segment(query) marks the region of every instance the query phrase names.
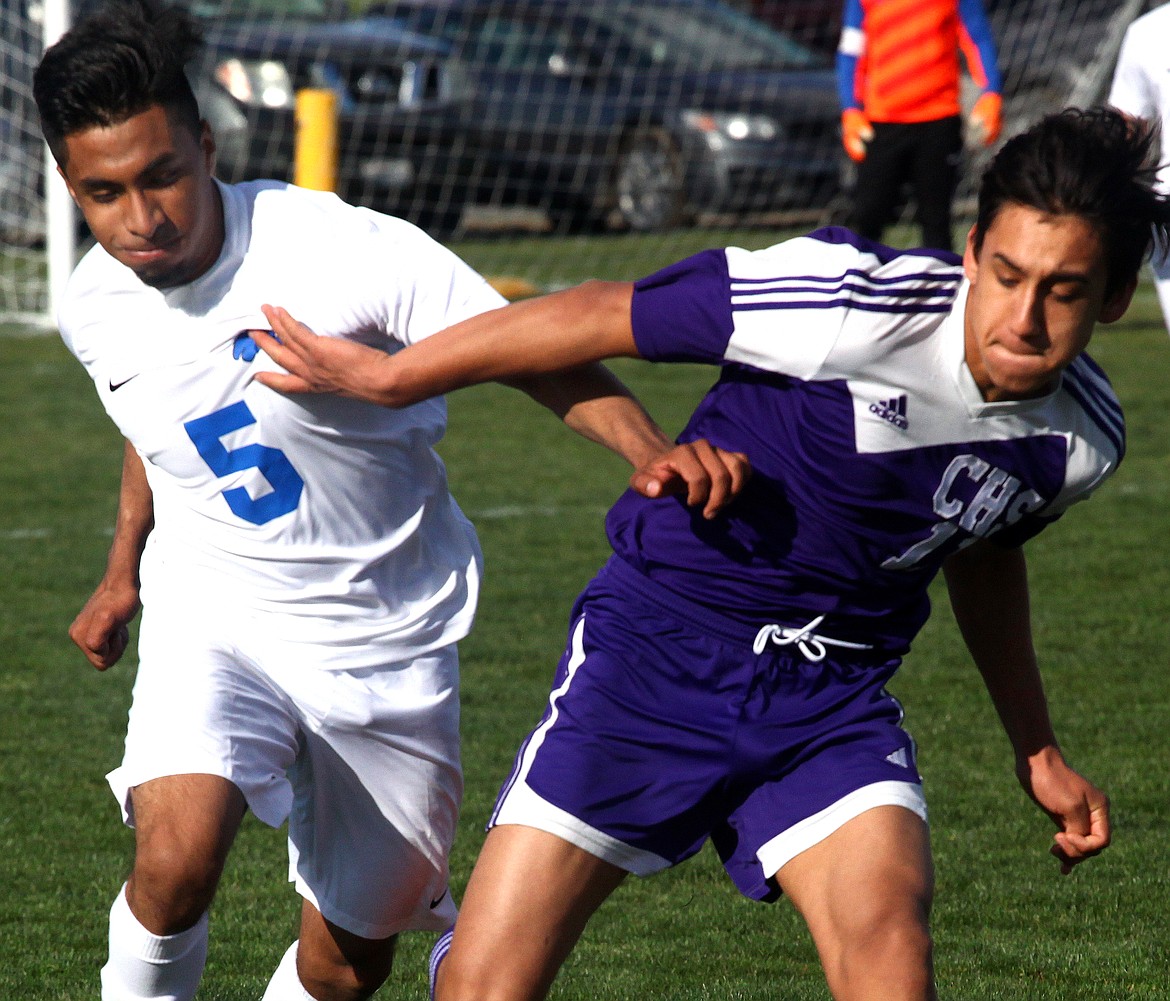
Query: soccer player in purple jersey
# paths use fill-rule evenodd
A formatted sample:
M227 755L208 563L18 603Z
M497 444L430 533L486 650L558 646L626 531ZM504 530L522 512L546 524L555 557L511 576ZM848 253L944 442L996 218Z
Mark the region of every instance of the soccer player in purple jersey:
M1170 207L1152 186L1151 137L1111 110L1065 111L1005 144L982 179L977 218L961 258L939 251L902 253L831 228L760 251L705 251L634 284L596 282L478 316L392 357L311 332L279 307L264 310L283 344L261 333L257 340L288 373L257 376L285 392L330 391L394 406L484 380L554 371L611 356L712 362L722 371L683 433L748 456L753 477L729 508L704 518L671 498L621 497L606 522L614 554L578 599L544 718L522 745L496 806L452 939L435 947L438 998L542 998L593 912L629 873L648 874L683 861L710 837L741 893L761 901L788 895L811 930L835 999L934 999L930 926L933 880L925 801L901 707L884 689L928 614L927 584L943 570L956 618L1014 749L1018 778L1057 828L1052 849L1064 873L1106 848L1111 838L1108 797L1064 761L1050 720L1032 639L1023 544L1113 473L1124 453L1124 421L1108 379L1084 352L1096 324L1116 321L1127 309L1154 231L1166 239Z

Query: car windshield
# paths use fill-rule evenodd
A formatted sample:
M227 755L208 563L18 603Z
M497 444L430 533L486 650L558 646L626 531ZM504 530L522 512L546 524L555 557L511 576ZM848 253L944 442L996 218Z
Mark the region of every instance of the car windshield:
M616 16L614 10L590 10L591 16L615 29L632 50L632 55L643 65L671 65L689 69L767 67L809 67L822 64L823 58L785 35L741 12L721 5L674 5L666 12L660 4L621 4Z
M414 31L440 36L456 45L467 60L512 69L556 65L562 55L573 53L588 65L644 69L663 67L686 70L761 68L809 68L825 66L824 57L758 20L720 3L619 2L600 4L509 4L497 9L475 11L449 4L382 3L381 12L402 20Z

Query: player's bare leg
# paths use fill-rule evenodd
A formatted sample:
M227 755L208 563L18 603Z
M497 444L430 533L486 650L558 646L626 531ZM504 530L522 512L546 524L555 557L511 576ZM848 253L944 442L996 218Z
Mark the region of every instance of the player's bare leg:
M312 904L304 900L296 961L297 976L306 991L319 1001L363 1001L373 995L388 977L392 967L397 936L374 940L355 935L326 920Z
M222 777L200 774L165 776L137 786L131 793L134 813L136 849L133 871L127 884L126 897L134 916L155 935L170 935L191 927L207 911L214 896L229 851L247 806L239 788Z
M928 921L933 894L933 874L927 825L912 811L896 806L881 806L856 817L826 839L792 859L777 874L777 882L804 917L812 933L834 999L841 1001L931 1001L937 998L933 980L932 951Z
M621 882L626 872L549 833L517 825L501 825L490 830L468 885L450 949L438 972L436 996L439 1001L533 1001L545 997L560 967L579 938L589 918Z
M109 957L101 972L101 995L104 1001L142 1001L149 998L188 1001L194 997L206 962L208 935L207 912L219 881L223 865L245 809L244 798L235 785L212 775L179 775L152 780L131 790L137 850L132 875L110 909Z

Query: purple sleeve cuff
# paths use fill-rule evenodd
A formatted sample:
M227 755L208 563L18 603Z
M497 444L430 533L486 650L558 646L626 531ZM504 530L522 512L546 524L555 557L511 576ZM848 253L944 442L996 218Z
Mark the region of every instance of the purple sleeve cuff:
M733 329L730 302L730 283L725 252L718 250L707 250L687 258L636 282L631 308L631 319L635 341L640 355L652 361L688 361L718 364L722 362Z

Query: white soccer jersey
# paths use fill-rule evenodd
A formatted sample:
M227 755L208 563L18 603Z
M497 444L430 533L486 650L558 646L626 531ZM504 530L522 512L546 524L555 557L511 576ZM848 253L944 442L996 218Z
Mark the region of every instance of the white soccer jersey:
M824 633L897 651L905 648L928 614L927 587L947 555L979 538L1015 544L1039 531L1115 471L1124 451L1124 426L1120 406L1102 371L1084 354L1074 361L1050 396L1022 401L985 403L965 363L963 318L968 286L957 257L930 252L897 252L832 228L761 251L707 251L637 283L631 312L638 351L651 360L690 360L722 365L721 378L700 404L683 434L748 454L754 473L743 494L714 522L703 522L675 498L649 500L627 490L606 522L616 555L681 595L751 622L803 622L825 614Z
M332 396L284 396L254 382L256 370L274 367L245 331L268 326L259 306L281 305L321 335L347 336L392 352L464 318L503 304L504 300L460 260L408 223L347 205L335 197L270 181L223 186L225 248L212 269L189 285L163 290L148 287L99 247L87 254L71 279L59 319L63 340L88 370L107 412L142 457L153 493L156 523L142 561L142 602L176 601L238 621L257 614L278 615L280 635L338 648L339 667L406 659L465 636L475 612L481 558L474 532L449 495L443 464L432 448L445 431L446 409L441 398L396 411Z
M1159 176L1163 190L1170 190L1170 4L1164 4L1134 21L1127 29L1120 49L1108 100L1110 104L1127 114L1159 123L1161 128L1161 151Z

